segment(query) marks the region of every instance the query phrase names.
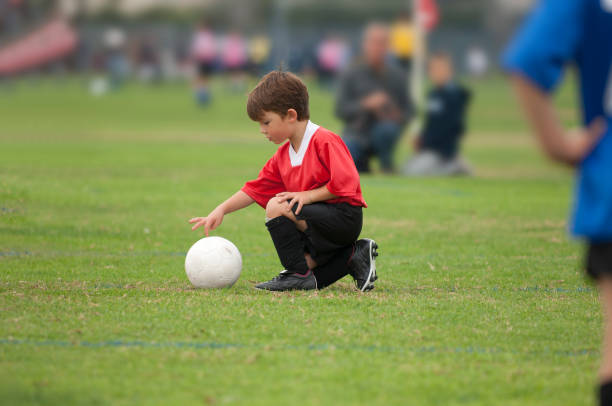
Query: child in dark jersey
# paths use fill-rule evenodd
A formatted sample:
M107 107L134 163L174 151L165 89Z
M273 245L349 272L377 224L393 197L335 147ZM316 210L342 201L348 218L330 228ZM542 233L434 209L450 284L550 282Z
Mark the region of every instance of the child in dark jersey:
M443 52L439 52L432 55L429 61L428 74L433 86L427 95L426 108L426 114L423 131L414 143L415 154L406 164L404 168L404 174L411 176L442 175L466 175L470 173L470 169L468 165L460 155L460 143L465 131L466 114L471 96L470 91L458 82L454 77L454 71L451 56Z
M217 207L206 217L197 217L190 220L193 231L202 225L207 235L221 224L224 215L256 203L265 209L267 227L284 270L272 280L256 285L258 289L277 291L323 289L350 273L360 291L371 290L377 277L375 263L377 244L371 239L358 239L362 226L362 208L367 207L361 192L359 176L348 149L338 135L309 121L308 89L297 76L287 72L273 71L264 76L248 97L247 108L249 117L260 124L261 131L272 143L283 144L264 166L257 179L247 182L242 189Z

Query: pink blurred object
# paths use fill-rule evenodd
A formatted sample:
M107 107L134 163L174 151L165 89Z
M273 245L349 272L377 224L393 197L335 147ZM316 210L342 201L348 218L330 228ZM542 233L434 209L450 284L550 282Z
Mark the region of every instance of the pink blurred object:
M216 59L217 53L217 46L214 34L210 30L206 29L202 29L197 32L194 37L191 48L191 52L192 56L196 61L201 62L212 62Z
M242 68L247 62L247 48L246 43L241 34L233 33L226 37L222 52L222 61L225 68L234 69Z
M438 24L439 20L439 10L437 5L436 0L418 0L418 16L421 20L421 23L425 30L430 31Z
M331 72L336 72L342 69L347 57L347 46L341 39L335 38L326 38L319 46L317 50L317 59L319 64L322 68Z
M46 64L47 63L65 56L72 52L76 48L77 42L77 33L63 20L58 19L45 24L27 35L9 44L0 50L0 75L6 75L13 74Z

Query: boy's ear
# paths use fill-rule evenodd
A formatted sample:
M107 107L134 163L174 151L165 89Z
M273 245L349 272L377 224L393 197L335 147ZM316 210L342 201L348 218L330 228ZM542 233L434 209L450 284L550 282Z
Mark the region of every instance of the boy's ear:
M297 120L298 115L296 110L292 108L291 108L287 110L286 118L290 121L292 122Z

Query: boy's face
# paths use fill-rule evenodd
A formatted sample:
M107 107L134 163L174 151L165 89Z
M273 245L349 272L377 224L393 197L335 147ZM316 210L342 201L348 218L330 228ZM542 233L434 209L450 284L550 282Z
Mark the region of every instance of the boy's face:
M289 138L293 133L296 119L295 114L291 114L292 109L290 109L287 114L283 117L277 113L273 112L264 112L263 117L259 121L261 133L265 135L268 140L276 144L280 144Z
M441 57L437 57L432 59L429 63L428 72L430 79L434 85L438 86L443 85L447 83L452 79L453 73L453 69L450 61L446 58Z

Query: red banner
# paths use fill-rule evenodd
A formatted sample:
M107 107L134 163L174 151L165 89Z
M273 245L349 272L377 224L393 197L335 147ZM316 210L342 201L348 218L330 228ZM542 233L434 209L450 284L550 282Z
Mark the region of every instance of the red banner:
M77 34L64 20L54 20L42 26L25 36L11 43L0 49L0 75L6 75L13 74L43 65L58 59L67 55L75 49L77 42Z

